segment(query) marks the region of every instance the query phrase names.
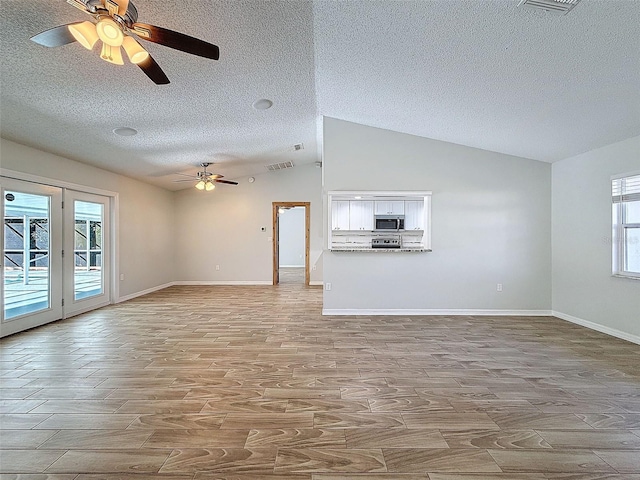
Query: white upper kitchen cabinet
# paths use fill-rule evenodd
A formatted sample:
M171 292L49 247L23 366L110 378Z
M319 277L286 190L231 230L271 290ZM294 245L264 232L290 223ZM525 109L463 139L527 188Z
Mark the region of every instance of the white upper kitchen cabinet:
M350 201L350 230L374 230L374 201Z
M410 201L404 201L405 223L405 230L424 230L425 221L424 206L424 201Z
M375 201L375 215L404 215L404 206L405 202L401 200L399 201Z
M333 201L332 204L331 214L332 216L332 230L350 230L350 202L347 200L340 200L338 201Z

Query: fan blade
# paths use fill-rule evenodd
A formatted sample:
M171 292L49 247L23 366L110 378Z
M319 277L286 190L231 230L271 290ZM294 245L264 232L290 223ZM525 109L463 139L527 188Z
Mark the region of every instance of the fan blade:
M173 175L178 175L187 177L195 179L200 179L197 176L193 175L187 174L176 172L177 173L173 173Z
M193 182L200 180L196 178L195 179L187 180L188 179L182 180L173 180L174 183L189 182Z
M129 0L105 0L105 4L111 16L115 15L124 16L126 13L128 8Z
M67 25L62 25L45 31L31 37L32 41L40 45L47 47L56 47L65 45L76 41L76 40L69 30Z
M215 179L217 180L213 180L218 183L222 183L234 185L238 185L238 182L231 181L225 180Z
M141 38L156 43L188 53L198 56L216 60L219 60L219 47L199 39L184 34L160 27L152 25L139 23L134 23L131 30Z
M155 83L159 85L169 84L170 82L166 75L161 68L151 56L149 55L147 59L140 63L138 65L147 76Z

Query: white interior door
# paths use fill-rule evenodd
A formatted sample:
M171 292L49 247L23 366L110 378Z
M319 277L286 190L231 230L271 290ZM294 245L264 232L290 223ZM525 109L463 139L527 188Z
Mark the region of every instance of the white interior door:
M64 318L110 304L111 267L110 250L110 198L71 190L65 190L64 199L64 220L65 224L64 247Z
M4 247L0 270L2 277L0 284L2 303L0 319L0 337L14 333L62 318L62 189L3 177L0 186L2 196L1 213L3 220L3 228L0 234L0 243Z

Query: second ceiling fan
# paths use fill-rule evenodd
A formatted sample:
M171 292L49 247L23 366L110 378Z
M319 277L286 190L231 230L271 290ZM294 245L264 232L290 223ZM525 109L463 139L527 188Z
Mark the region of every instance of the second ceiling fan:
M137 22L138 14L136 7L128 0L67 0L68 3L93 17L94 22L86 21L58 26L31 37L34 42L47 47L57 47L77 41L91 51L98 40L102 40L101 58L108 62L120 65L124 64L120 46L124 49L130 61L139 66L148 77L157 84L169 84L169 80L161 68L143 47L139 43L133 36L191 54L215 60L219 60L219 47L199 39L161 27Z
M213 163L209 162L204 162L199 165L203 167L203 171L199 171L194 175L190 175L179 173L175 173L178 175L189 177L189 180L185 179L181 180L174 180L174 182L191 182L196 181L195 188L201 190L212 191L215 187L215 183L221 183L233 185L238 185L238 182L226 180L222 180L223 175L208 172L207 169Z

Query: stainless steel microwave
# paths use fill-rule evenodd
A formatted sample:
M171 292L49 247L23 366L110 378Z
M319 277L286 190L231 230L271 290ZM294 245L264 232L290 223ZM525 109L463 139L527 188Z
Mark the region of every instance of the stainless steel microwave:
M404 216L377 215L375 218L375 230L404 230Z

